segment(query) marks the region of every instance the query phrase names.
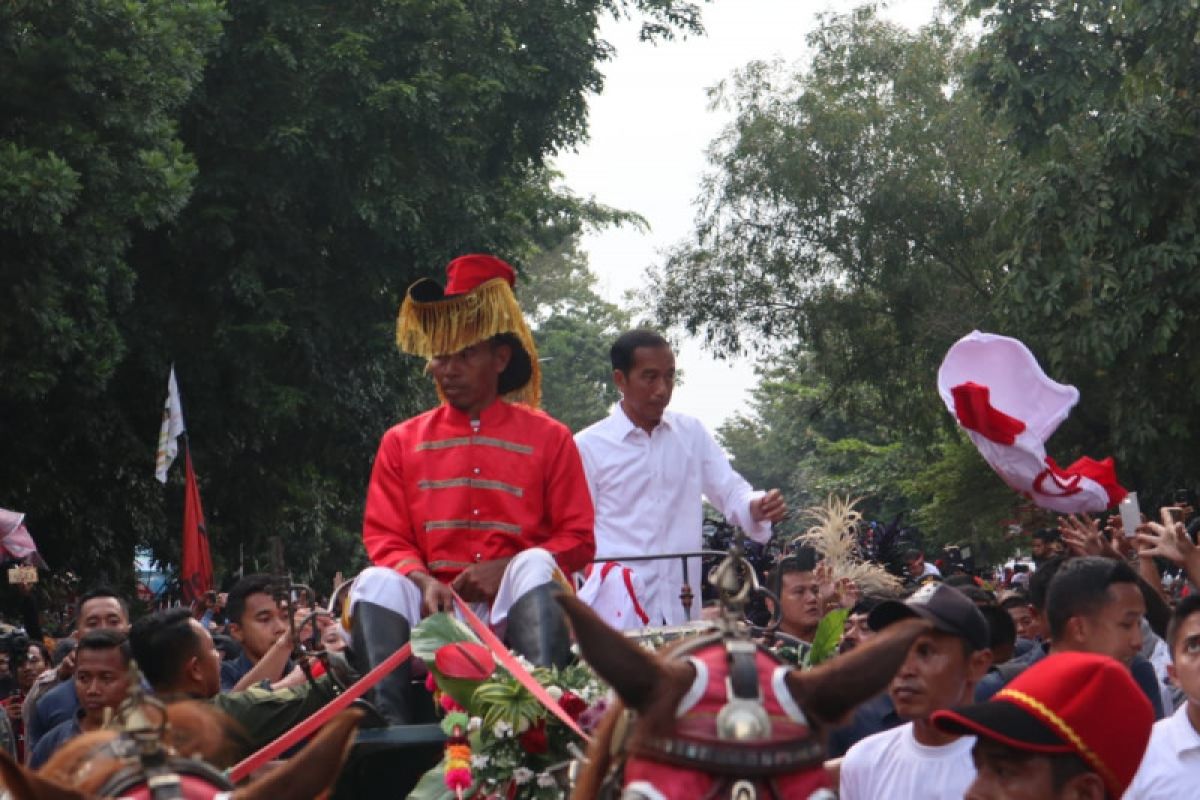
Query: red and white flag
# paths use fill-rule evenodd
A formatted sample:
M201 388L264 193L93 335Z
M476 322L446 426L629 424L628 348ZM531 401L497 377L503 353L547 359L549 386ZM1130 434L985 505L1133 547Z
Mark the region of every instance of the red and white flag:
M1032 500L1038 506L1061 513L1099 512L1115 506L1128 493L1118 483L1112 457L1098 461L1085 456L1063 469L1046 453L1045 443L1079 400L1077 388L1050 380L1027 347L1017 339L974 331L956 342L948 352L938 372L938 391L951 414L955 416L985 459L1009 486Z

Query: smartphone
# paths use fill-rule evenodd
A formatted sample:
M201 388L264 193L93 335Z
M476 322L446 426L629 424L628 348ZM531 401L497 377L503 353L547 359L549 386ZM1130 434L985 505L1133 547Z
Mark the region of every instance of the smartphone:
M1168 506L1161 509L1161 515L1163 524L1170 527L1177 523L1183 522L1183 513L1181 508L1177 506Z
M1119 504L1120 516L1122 521L1123 533L1126 538L1131 538L1135 536L1137 527L1142 524L1140 508L1136 492L1130 492Z

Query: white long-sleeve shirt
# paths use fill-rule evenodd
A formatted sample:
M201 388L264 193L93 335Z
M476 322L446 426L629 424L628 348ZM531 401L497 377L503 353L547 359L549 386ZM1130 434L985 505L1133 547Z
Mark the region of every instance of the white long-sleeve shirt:
M633 424L618 403L609 416L575 435L595 508L596 558L700 550L702 543L702 496L755 541L765 542L771 538L771 522L754 522L749 503L761 495L733 469L724 453L698 419L668 411L650 434ZM628 562L645 584L647 597L638 598L653 624L680 624L686 619L679 596L684 574L679 558L656 561ZM700 558L689 559L688 576L694 597L690 617L697 620L702 602Z

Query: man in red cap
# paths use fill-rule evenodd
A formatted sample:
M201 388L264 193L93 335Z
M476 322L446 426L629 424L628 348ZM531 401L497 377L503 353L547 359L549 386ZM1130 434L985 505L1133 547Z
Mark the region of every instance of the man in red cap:
M374 566L358 576L350 594L352 650L370 666L382 661L408 639L410 628L426 614L453 610L455 592L506 637L509 646L537 665L562 664L569 660L569 636L564 616L553 598L564 577L585 567L594 556L593 508L580 457L568 428L536 409L541 389L535 344L512 291L516 273L507 263L489 255L466 255L449 263L446 289L429 279L411 285L398 318L397 341L403 351L425 357L443 404L386 431L375 459L367 497L362 539ZM372 699L390 722L408 722L407 675L401 668L381 684Z
M1124 665L1105 655L1071 652L1048 656L1023 672L989 701L954 710L937 711L932 718L934 725L948 733L977 736L972 753L978 774L964 796L968 800L1119 800L1130 784L1147 745L1155 716L1150 703Z

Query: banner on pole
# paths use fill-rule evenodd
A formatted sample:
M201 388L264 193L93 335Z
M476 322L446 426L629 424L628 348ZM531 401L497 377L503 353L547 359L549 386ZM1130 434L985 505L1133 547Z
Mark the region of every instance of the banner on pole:
M186 488L184 515L182 558L180 582L184 598L189 602L199 599L213 586L213 571L209 544L197 482L188 447L185 454Z
M164 406L156 456L155 476L162 483L166 483L168 470L177 456L178 448L177 438L185 431L185 426L175 373L172 365L169 376L167 397Z

